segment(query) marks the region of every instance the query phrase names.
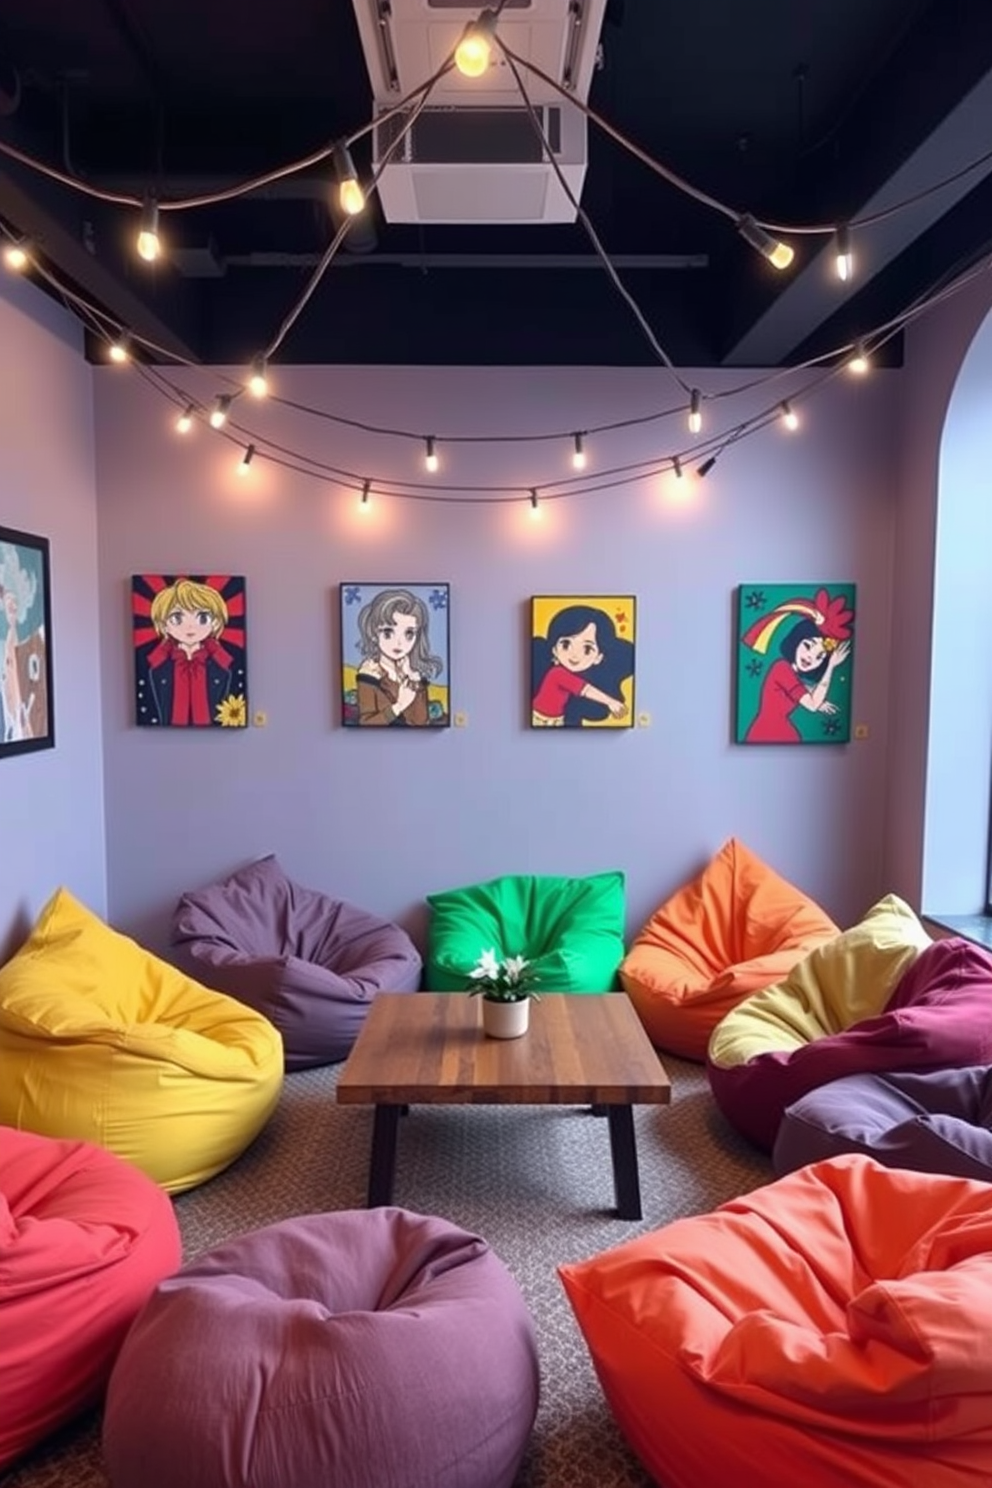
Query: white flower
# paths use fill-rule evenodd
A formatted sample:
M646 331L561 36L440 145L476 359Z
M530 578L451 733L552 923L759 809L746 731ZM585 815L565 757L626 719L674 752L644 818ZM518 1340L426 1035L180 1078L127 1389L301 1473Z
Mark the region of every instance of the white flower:
M527 959L521 956L512 956L506 958L503 965L507 981L512 986L517 984L521 979L529 963Z
M499 962L494 948L482 952L476 966L470 973L471 979L490 979L497 980L499 976Z

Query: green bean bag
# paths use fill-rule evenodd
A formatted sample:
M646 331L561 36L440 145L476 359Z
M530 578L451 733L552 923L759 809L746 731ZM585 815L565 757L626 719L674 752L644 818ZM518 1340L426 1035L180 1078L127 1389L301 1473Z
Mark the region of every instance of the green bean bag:
M484 951L494 949L498 958L521 955L532 964L535 992L603 993L616 988L618 969L624 953L625 883L623 872L613 871L585 877L511 875L426 896L431 912L425 987L432 991L458 991L470 988L470 973Z

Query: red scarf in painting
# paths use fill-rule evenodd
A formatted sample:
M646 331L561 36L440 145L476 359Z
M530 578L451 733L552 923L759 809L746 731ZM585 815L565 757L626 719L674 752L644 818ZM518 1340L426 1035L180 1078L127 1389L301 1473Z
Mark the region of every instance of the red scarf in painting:
M174 726L209 725L211 721L207 682L207 661L211 660L226 671L230 668L232 660L230 653L212 636L190 657L170 638L164 638L150 654L148 660L150 668L155 669L169 661L173 663L173 693L170 723Z

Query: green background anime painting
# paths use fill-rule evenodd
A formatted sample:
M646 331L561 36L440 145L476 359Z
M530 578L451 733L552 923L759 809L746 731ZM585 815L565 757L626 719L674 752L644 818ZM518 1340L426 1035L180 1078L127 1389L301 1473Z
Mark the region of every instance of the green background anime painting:
M826 584L741 584L737 594L735 739L737 743L836 744L850 741L856 604L854 583Z

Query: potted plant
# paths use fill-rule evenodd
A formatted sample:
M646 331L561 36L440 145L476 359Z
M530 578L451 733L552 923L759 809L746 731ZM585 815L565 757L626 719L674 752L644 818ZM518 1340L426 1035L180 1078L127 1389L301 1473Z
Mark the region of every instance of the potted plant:
M531 986L537 979L530 962L522 956L510 956L500 960L494 948L482 952L476 965L469 974L471 985L469 995L482 995L482 1026L488 1035L499 1038L515 1038L526 1032L529 1025L529 1000L541 1000Z

